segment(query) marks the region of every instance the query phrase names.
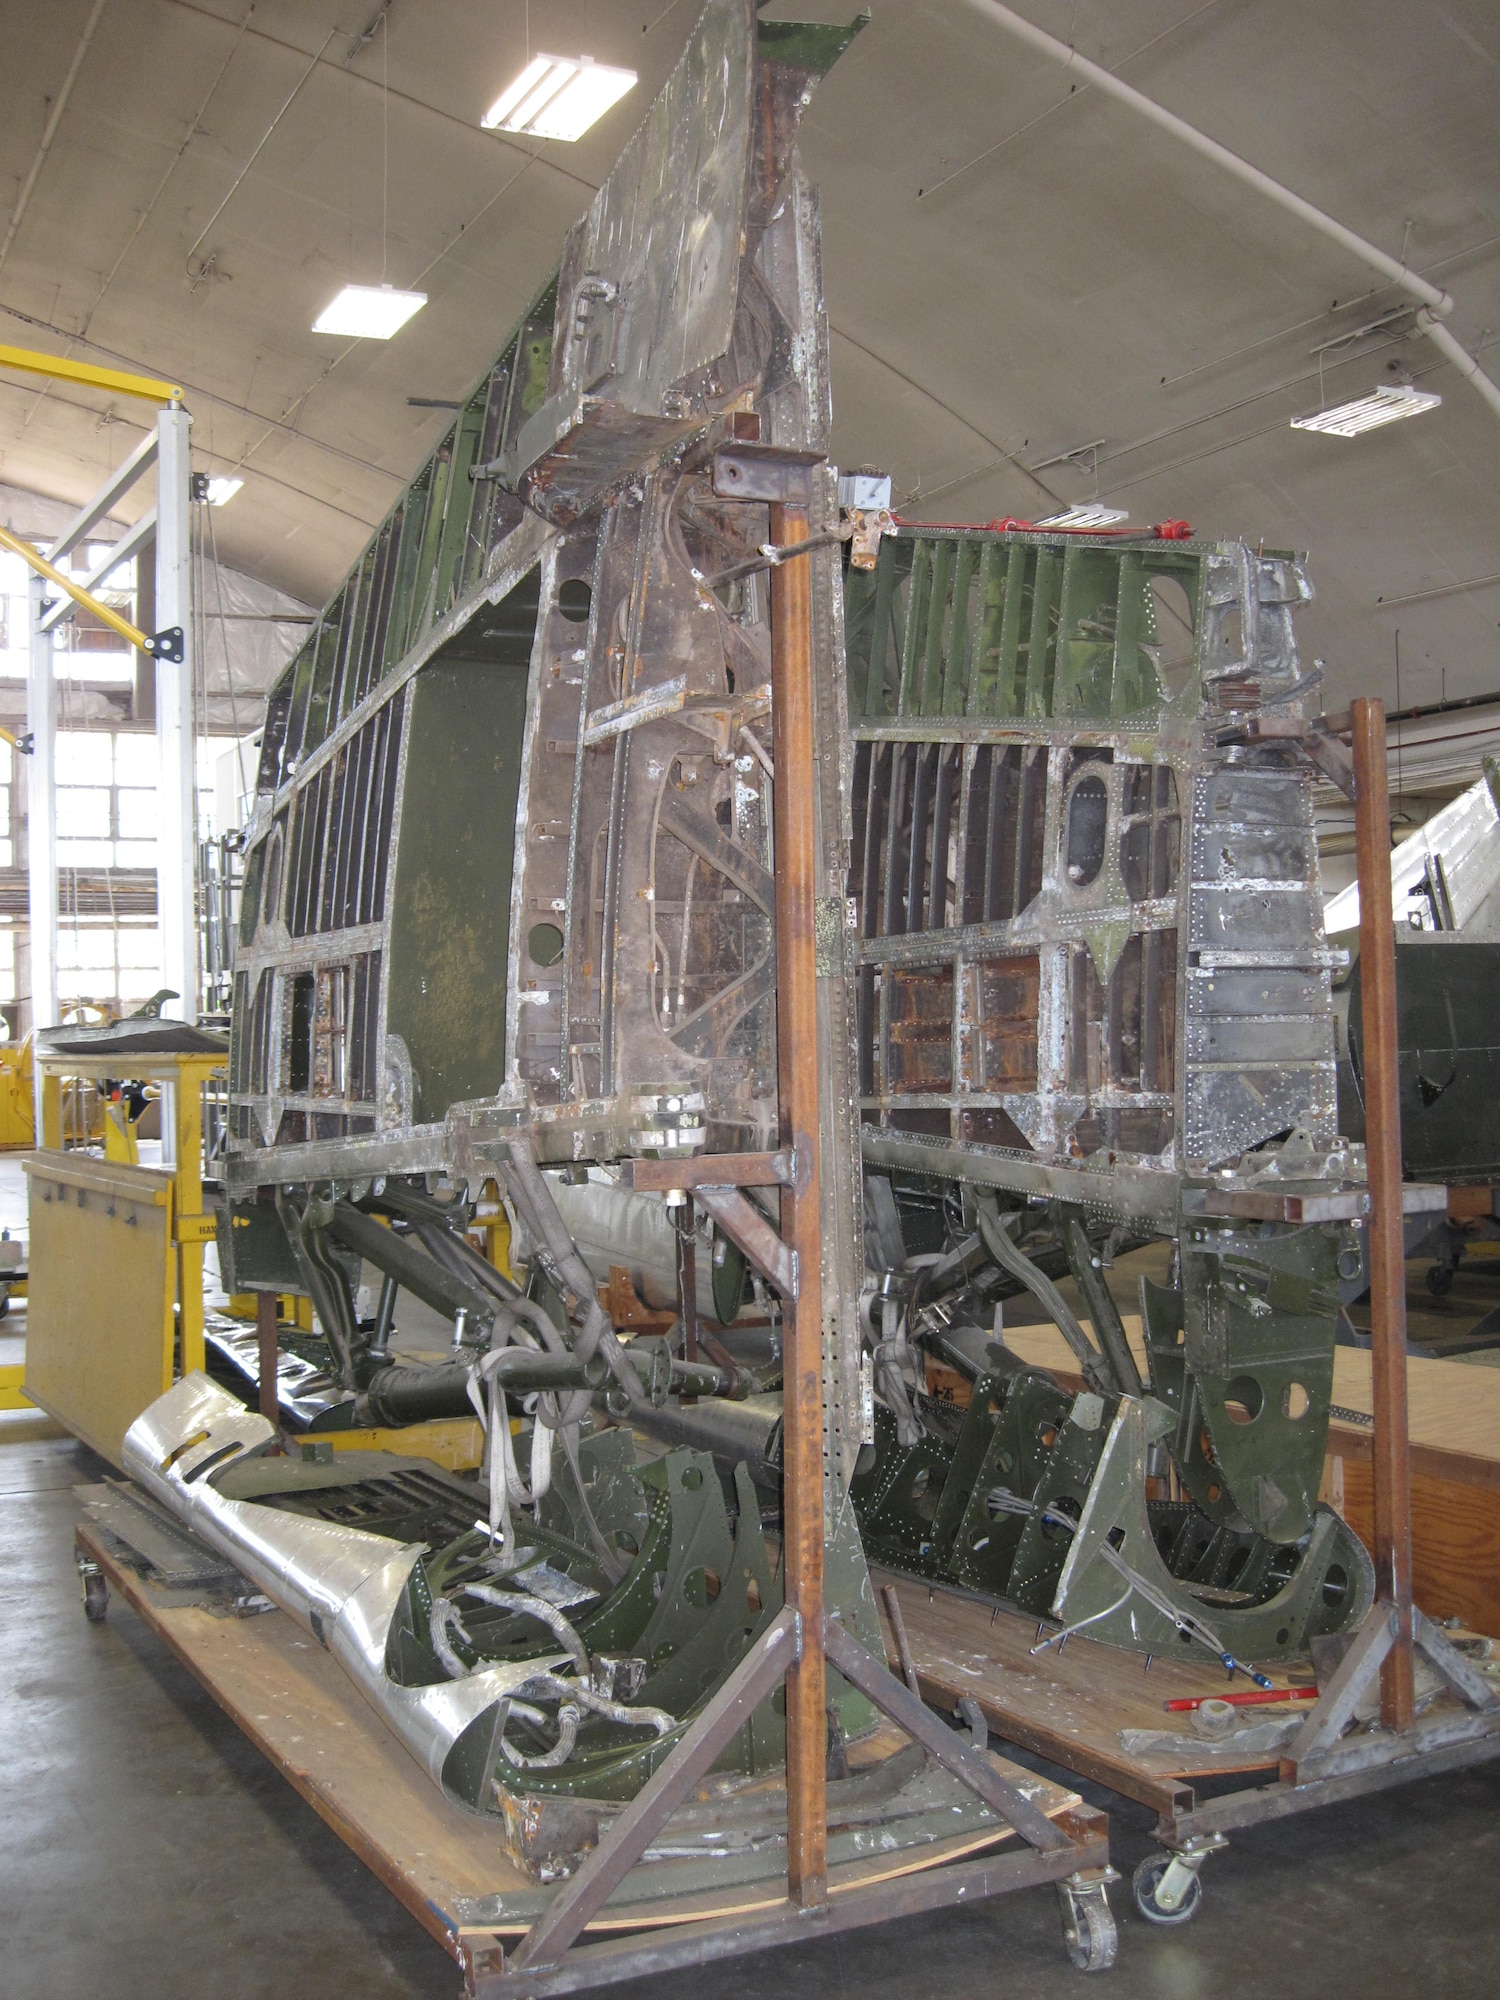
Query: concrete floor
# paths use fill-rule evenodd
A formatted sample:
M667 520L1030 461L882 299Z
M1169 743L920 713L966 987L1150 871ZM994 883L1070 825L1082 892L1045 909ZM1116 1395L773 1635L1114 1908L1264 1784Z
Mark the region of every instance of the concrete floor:
M75 1486L106 1470L81 1445L10 1423L0 1433L0 1723L5 1772L0 1791L0 1993L7 2000L250 2000L250 1996L455 2000L460 1980L451 1962L298 1797L134 1615L114 1601L106 1623L85 1622L71 1559ZM1333 1992L1455 2000L1494 1994L1500 1946L1500 1765L1236 1836L1229 1852L1208 1863L1203 1911L1181 1932L1155 1930L1135 1916L1124 1884L1114 1892L1122 1944L1117 1969L1089 1987L1128 2000L1283 2000L1288 1993ZM1082 1980L1063 1960L1054 1893L1045 1889L716 1967L713 1979L726 1997L848 1994L1030 2000L1078 1994ZM1150 1847L1147 1815L1115 1803L1115 1862L1128 1871ZM666 2000L688 2000L693 1982L685 1975L649 1983ZM646 1983L617 1990L624 2000L644 2000Z
M0 2000L261 2000L423 2000L460 1994L457 1968L226 1718L190 1674L118 1599L103 1625L85 1621L72 1559L73 1489L110 1469L46 1421L0 1417ZM1127 2000L1263 2000L1330 1990L1441 2000L1493 1995L1500 1956L1500 1764L1235 1836L1229 1852L1208 1862L1203 1910L1188 1928L1166 1932L1137 1918L1124 1882L1112 1894L1122 1942L1116 1970L1092 1982L1065 1964L1054 1892L1047 1889L724 1964L713 1976L726 2000L856 1993L864 2000L919 1993L927 2000L1046 2000L1091 1989ZM1128 1873L1152 1845L1146 1812L1085 1786L1086 1795L1111 1811L1116 1865ZM25 1227L19 1162L0 1158L0 1226ZM0 1330L0 1359L20 1359L24 1306ZM690 1977L648 1983L663 2000L690 2000ZM616 1989L622 2000L645 2000L646 1982Z

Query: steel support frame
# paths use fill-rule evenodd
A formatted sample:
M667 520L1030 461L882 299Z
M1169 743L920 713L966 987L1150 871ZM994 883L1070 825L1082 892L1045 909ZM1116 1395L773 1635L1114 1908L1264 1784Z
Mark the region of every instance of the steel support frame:
M28 619L29 641L27 697L28 730L33 744L26 770L31 1023L34 1029L55 1026L58 1016L57 956L59 927L56 817L56 724L57 710L53 637L42 625L47 603L43 578L34 572L28 578Z
M157 507L143 516L92 574L89 583L98 583L155 536L156 623L162 634L179 627L183 643L156 655L159 826L157 856L158 907L164 984L178 991L177 1014L196 1022L200 985L195 883L197 806L193 689L194 666L190 542L190 414L176 403L158 413L156 430L116 469L53 544L49 559L55 563L74 550L154 464L158 483ZM47 600L45 580L33 571L29 593L28 727L34 744L28 774L28 873L33 1026L52 1026L57 1018L56 703L53 630L68 614L68 606Z
M163 984L178 991L177 1012L184 1021L195 1022L198 1014L199 966L195 901L196 819L196 764L193 713L194 640L191 596L189 443L191 418L184 409L173 407L159 413L157 465L156 622L161 630L179 626L183 635L180 661L163 654L156 659L156 712L159 761L157 881Z
M1406 1351L1405 1252L1395 1012L1395 977L1385 719L1381 701L1361 698L1342 716L1319 719L1325 742L1351 737L1352 757L1342 744L1338 781L1355 802L1366 1028L1365 1089L1371 1247L1374 1451L1377 1600L1271 1783L1246 1787L1198 1804L1190 1785L1144 1774L1139 1787L1123 1787L1118 1773L1102 1771L1060 1739L1038 1733L1024 1738L1030 1748L1157 1810L1156 1838L1172 1852L1203 1840L1500 1757L1500 1703L1413 1604ZM1421 1650L1469 1705L1467 1712L1416 1719L1413 1695L1414 1650ZM1338 1743L1360 1695L1379 1673L1382 1733Z
M507 1958L496 1941L467 1968L474 2000L575 1991L1050 1881L1090 1890L1109 1880L1107 1821L1088 1811L1048 1818L836 1623L825 1619L819 1064L815 936L817 801L810 562L789 552L809 541L815 454L736 445L715 458L714 489L723 497L769 504L771 538L784 552L771 577L778 1069L782 1155L792 1168L781 1188L781 1257L773 1259L784 1310L783 1543L784 1604L672 1752ZM755 1708L783 1682L786 1690L787 1898L750 1917L672 1925L602 1944L575 1944L678 1805L684 1802ZM922 1871L878 1886L848 1886L830 1901L827 1856L827 1669L829 1660L885 1714L982 1799L1027 1844L1024 1851ZM736 1188L698 1182L697 1199L714 1214L745 1198ZM774 1182L776 1171L737 1159L746 1181Z
M1355 797L1357 876L1360 887L1360 936L1368 1174L1370 1197L1369 1250L1371 1294L1375 1562L1378 1598L1389 1600L1397 1617L1394 1642L1381 1667L1381 1722L1389 1730L1408 1730L1414 1718L1411 1501L1407 1393L1405 1270L1393 918L1389 885L1391 848L1384 709L1378 699L1359 698L1350 707Z

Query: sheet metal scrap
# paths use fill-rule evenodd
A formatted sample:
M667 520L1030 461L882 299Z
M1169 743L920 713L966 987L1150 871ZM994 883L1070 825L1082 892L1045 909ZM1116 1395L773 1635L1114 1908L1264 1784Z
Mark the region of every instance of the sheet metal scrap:
M629 1435L613 1429L580 1440L577 1470L564 1464L518 1540L500 1547L474 1518L473 1488L422 1460L354 1450L322 1464L268 1453L273 1428L199 1374L183 1379L130 1428L123 1453L131 1478L213 1551L272 1598L337 1659L368 1701L456 1805L502 1822L513 1858L539 1886L568 1873L684 1734L727 1670L781 1609L781 1581L766 1551L754 1489L742 1471L729 1508L711 1458L683 1449L640 1467ZM674 1815L628 1886L635 1901L773 1879L785 1870L785 1796L774 1784L784 1760L784 1723L772 1698L754 1711L697 1799ZM1004 1838L1004 1822L911 1749L837 1778L830 1793L831 1853L842 1862L904 1846ZM873 1597L847 1505L828 1547L830 1581L865 1644L878 1643ZM874 1711L847 1683L831 1684L830 1741L842 1745L868 1734ZM491 1917L524 1925L541 1905L527 1894L488 1905Z

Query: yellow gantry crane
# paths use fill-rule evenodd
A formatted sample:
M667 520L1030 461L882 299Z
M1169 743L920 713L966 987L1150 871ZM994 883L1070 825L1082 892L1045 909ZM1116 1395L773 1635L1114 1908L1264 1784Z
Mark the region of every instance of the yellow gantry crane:
M182 385L42 352L0 344L0 368L11 369L125 394L176 407L181 405ZM184 657L184 635L180 625L147 635L51 563L33 545L0 526L0 545L17 555L33 569L93 613L131 645L149 656L181 663Z

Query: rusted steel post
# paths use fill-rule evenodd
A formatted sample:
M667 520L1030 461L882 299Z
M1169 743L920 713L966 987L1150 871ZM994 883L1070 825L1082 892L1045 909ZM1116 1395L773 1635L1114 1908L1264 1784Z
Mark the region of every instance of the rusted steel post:
M806 556L783 561L771 571L778 1062L782 1146L795 1149L795 1183L781 1195L781 1233L796 1259L796 1297L785 1304L783 1354L784 1407L783 1456L785 1602L800 1615L801 1651L787 1678L788 1879L790 1897L805 1907L826 1901L826 1670L822 1641L824 1614L824 1541L819 1118L815 936L816 855L811 564ZM769 523L771 541L781 549L809 538L809 498L772 502Z
M1350 707L1355 785L1357 872L1360 894L1360 957L1363 1075L1370 1202L1369 1240L1372 1316L1373 1460L1375 1560L1378 1593L1393 1603L1398 1615L1398 1637L1381 1670L1381 1721L1388 1729L1407 1729L1413 1720L1411 1504L1408 1429L1405 1275L1395 978L1385 717L1381 701L1360 697Z
M259 1290L256 1294L256 1316L259 1362L259 1384L258 1401L259 1413L279 1429L280 1419L277 1381L277 1368L279 1349L278 1294Z
M676 1240L678 1297L684 1360L690 1367L698 1361L698 1341L696 1250L694 1205L691 1194L685 1194L684 1201L672 1211ZM696 1403L697 1397L684 1394L678 1399L683 1403Z

